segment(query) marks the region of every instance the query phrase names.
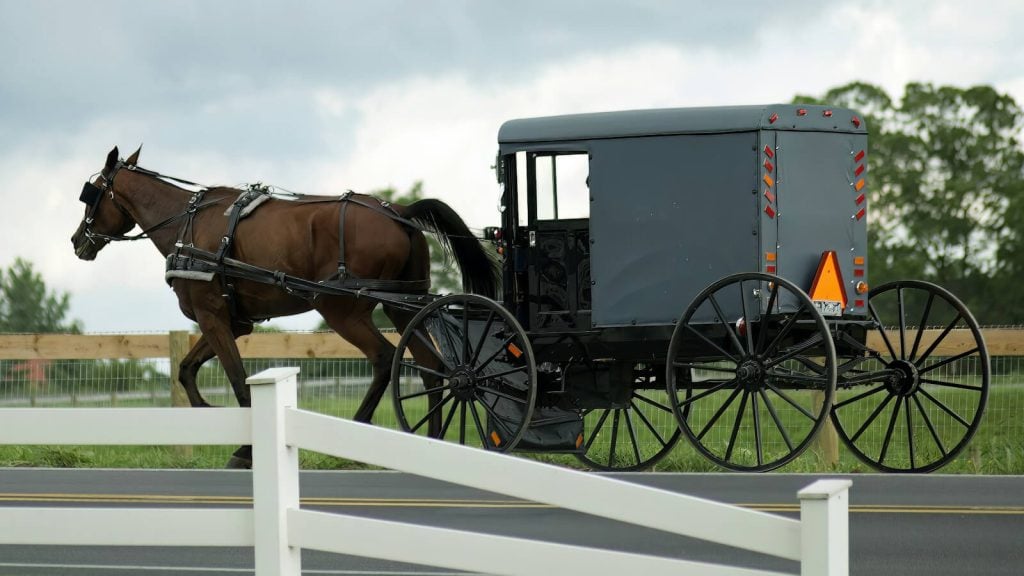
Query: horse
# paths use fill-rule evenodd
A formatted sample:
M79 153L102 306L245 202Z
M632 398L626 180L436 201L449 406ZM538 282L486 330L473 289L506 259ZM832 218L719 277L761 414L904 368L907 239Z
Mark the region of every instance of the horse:
M343 286L384 287L411 287L414 292L427 292L431 261L424 231L432 232L461 269L464 291L492 297L497 293L497 265L456 212L439 199L424 199L408 205L390 204L369 196L349 194L340 197L297 195L292 201L268 195L243 219L233 207L244 195L245 190L227 187L206 187L138 167L140 150L120 161L117 146L109 152L102 170L87 180L80 199L87 204L83 218L71 239L78 258L91 262L109 242L148 238L169 264L167 279L177 297L181 313L198 324L201 336L181 362L179 379L193 408L210 406L197 389L197 372L206 361L218 357L240 407L250 407L250 396L236 338L252 333L255 322L316 310L331 329L358 348L372 365L372 381L353 419L369 424L389 381L395 348L372 322L372 312L379 301L362 297L354 290L326 293L296 290L283 283L269 283L232 275L219 265L226 258L272 272L275 278L299 278L314 286L332 279ZM404 331L416 310L382 301L383 311L399 330ZM219 259L199 270L171 269L172 262L187 262L195 254L217 254ZM426 366L438 363L434 352L415 339L410 349L419 364ZM251 446L242 446L229 458L228 468L247 468L252 466ZM425 387L431 375L422 371ZM137 225L143 231L128 236Z

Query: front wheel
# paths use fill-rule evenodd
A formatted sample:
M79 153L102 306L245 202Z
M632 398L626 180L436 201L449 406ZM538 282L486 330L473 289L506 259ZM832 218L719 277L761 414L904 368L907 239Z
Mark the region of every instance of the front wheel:
M789 463L805 450L828 417L837 378L836 355L828 324L802 289L782 278L764 273L742 273L722 278L698 294L679 320L672 334L667 356L667 388L679 426L697 450L721 467L741 471L768 471Z
M405 431L502 452L513 449L529 426L536 399L536 369L533 351L525 332L513 316L498 303L479 295L459 294L439 298L417 313L406 328L398 344L392 367L391 385L398 424Z

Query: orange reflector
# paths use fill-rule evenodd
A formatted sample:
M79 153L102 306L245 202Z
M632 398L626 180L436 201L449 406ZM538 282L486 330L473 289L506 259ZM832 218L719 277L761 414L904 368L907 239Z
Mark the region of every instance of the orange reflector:
M855 256L853 261L854 265L860 266L864 264L865 260L863 256Z
M766 184L769 188L774 186L774 182L773 178L768 174L765 174L763 179Z
M522 350L513 343L510 343L507 348L512 355L517 358L521 357L523 353Z
M859 192L865 185L865 181L862 177L855 185L855 189Z
M765 255L766 261L773 262L777 261L776 260L776 253L770 252L766 252Z
M582 434L579 434L576 440L575 445L578 450L582 445L584 439Z
M836 251L827 251L822 254L812 285L809 295L812 300L840 302L844 309L847 304L847 298L843 285L843 281Z
M497 432L496 431L492 431L490 437L493 443L493 445L497 447L501 445L501 439Z

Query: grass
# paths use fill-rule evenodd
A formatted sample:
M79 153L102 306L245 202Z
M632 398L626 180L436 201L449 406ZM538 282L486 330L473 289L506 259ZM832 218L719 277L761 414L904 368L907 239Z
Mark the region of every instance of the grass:
M180 468L214 469L223 467L235 447L229 446L164 447L138 446L0 446L0 467L117 468L175 469ZM939 472L958 474L1024 474L1024 387L994 377L987 409L977 433L967 448ZM874 470L860 461L840 443L838 463L832 463L825 460L814 445L794 461L779 469L780 472L811 473L833 472L842 473L866 473ZM682 437L668 455L650 470L668 472L705 472L722 470L692 447L686 438ZM300 451L300 464L303 468L323 470L373 468L366 465L306 451ZM350 417L354 404L353 398L321 397L315 399L315 410L337 416ZM523 453L522 456L560 465L584 469L589 468L572 455ZM386 395L377 412L375 422L387 428L398 428L390 397ZM674 428L674 419L655 420L651 422L667 438ZM733 408L722 417L723 421L732 423ZM620 439L626 437L625 426L622 422ZM142 401L123 405L151 405ZM944 397L951 405L957 402L951 397ZM588 430L596 426L592 419L588 423ZM645 427L635 420L637 431ZM738 438L751 433L745 428ZM796 417L789 414L780 416L786 419ZM656 450L658 446L654 445L644 450ZM927 431L916 437L927 438ZM885 433L883 425L877 435ZM809 405L811 399L801 399ZM883 416L883 424L889 420Z

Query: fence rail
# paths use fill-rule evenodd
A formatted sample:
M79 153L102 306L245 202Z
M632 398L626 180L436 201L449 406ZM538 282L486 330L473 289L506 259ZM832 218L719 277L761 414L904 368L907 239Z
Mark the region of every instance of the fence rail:
M253 510L72 509L0 507L0 544L255 546L256 575L300 576L301 547L495 574L533 575L557 565L559 573L591 576L630 573L678 576L684 574L763 576L779 573L391 522L303 510L299 508L298 450L302 448L618 520L801 562L801 575L838 576L848 575L848 480L821 480L800 491L801 517L799 521L648 487L298 410L296 387L298 368L274 368L247 379L252 389L252 409L177 410L173 409L105 410L0 409L0 444L37 444L89 442L159 444L179 443L181 431L189 430L192 443L253 443Z

